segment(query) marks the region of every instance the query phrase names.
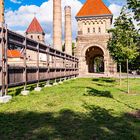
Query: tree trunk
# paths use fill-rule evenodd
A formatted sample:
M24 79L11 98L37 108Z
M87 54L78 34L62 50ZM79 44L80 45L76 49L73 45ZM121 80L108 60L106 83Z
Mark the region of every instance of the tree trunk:
M128 58L126 64L127 62L127 93L129 94L130 93L129 88L129 69L128 62Z
M119 73L120 83L120 87L121 85L121 62L119 65Z

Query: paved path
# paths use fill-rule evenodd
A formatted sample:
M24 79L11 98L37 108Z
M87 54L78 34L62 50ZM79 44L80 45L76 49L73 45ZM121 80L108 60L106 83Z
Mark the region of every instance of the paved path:
M99 74L95 73L91 73L87 74L81 75L78 77L87 78L95 78L106 77L110 77L119 78L119 74L115 75ZM140 75L137 75L129 74L129 78L140 78ZM123 78L127 78L127 74L125 74L123 73L121 77Z

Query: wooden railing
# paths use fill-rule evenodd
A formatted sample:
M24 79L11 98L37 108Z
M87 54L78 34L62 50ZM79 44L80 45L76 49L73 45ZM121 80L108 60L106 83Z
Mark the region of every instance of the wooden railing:
M24 85L24 89L26 89L26 85L32 83L38 83L42 81L45 81L61 79L66 79L69 77L74 77L78 76L78 59L65 53L55 49L51 47L41 43L37 42L26 37L16 33L9 30L5 27L1 27L0 30L0 88L1 94L2 96L6 94L7 94L8 88L9 87ZM10 49L18 49L19 47L22 55L22 57L20 58L8 58L7 55L7 50Z

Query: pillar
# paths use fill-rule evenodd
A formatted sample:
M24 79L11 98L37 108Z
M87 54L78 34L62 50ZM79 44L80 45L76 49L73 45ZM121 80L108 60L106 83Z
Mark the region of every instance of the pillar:
M62 13L61 4L61 0L53 0L53 44L54 48L60 51L62 51Z
M66 6L65 9L65 52L70 55L72 55L72 32L71 17L71 7L70 6Z
M3 23L4 23L4 0L0 0L0 24Z

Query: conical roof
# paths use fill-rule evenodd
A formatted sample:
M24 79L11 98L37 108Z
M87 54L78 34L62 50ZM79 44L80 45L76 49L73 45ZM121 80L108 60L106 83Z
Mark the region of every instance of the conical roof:
M111 11L109 10L107 6L106 6L102 0L87 0L85 4L83 6L78 13L76 17L82 17L97 16L108 15L112 15Z
M35 16L28 28L26 32L27 33L43 33L44 35L44 32L41 26L36 17Z

